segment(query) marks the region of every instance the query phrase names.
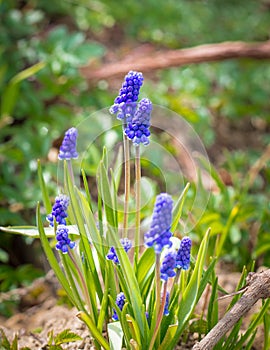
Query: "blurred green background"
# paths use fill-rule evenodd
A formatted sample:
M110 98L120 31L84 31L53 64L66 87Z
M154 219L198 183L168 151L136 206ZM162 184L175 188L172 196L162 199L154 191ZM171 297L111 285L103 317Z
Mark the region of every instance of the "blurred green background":
M122 3L114 0L60 0L56 1L38 0L27 1L11 0L1 0L0 6L0 225L35 225L35 204L41 197L37 176L37 159L41 159L52 198L56 192L56 178L55 153L66 130L82 121L92 112L111 105L120 85L120 80L103 80L94 84L81 74L80 68L89 65L89 69L102 66L103 62L117 61L130 53L132 49L148 45L155 49L179 49L206 43L216 43L230 40L253 41L267 41L270 34L270 1L230 0L225 2L220 0L146 0L142 2L128 0ZM269 131L270 121L270 61L266 60L241 59L191 65L149 73L145 82L142 93L155 103L167 107L183 116L195 129L206 146L210 159L218 170L215 177L220 191L211 198L206 211L193 233L194 240L199 242L207 226L213 226L213 235L225 231L227 239L224 246L223 260L233 261L236 267L249 263L256 257L258 265L270 266L270 253L269 184L270 174L268 157L264 158L253 182L249 183L248 177L252 172L253 166L261 157L270 141ZM32 268L30 275L27 264L33 262L32 252L35 242L1 233L0 248L0 290L4 291L29 281L27 276L37 277L41 272ZM92 161L95 169L97 155ZM26 249L17 249L22 243Z

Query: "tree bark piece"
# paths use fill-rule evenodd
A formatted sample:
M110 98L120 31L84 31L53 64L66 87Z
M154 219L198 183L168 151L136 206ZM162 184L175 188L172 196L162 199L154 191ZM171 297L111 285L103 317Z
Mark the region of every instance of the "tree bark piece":
M172 67L176 67L188 64L223 60L237 58L270 59L270 41L251 43L238 41L236 42L226 42L211 44L200 45L195 47L176 50L162 51L157 51L145 56L138 57L134 60L124 60L113 63L104 64L102 67L95 69L91 69L90 66L83 68L82 71L85 78L92 80L98 80L111 78L121 76L131 70L141 71L145 72Z
M200 342L194 345L193 350L211 350L218 342L251 308L259 299L265 299L270 297L270 269L269 269L260 273L252 273L248 275L246 288L244 289L244 293L238 301L230 310L216 325Z

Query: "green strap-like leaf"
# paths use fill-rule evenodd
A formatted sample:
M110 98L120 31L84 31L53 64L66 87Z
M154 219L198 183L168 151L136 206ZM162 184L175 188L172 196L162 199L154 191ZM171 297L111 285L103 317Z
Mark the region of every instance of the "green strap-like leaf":
M66 292L72 303L79 309L79 305L76 302L71 289L67 281L66 277L62 271L56 258L51 248L47 237L44 230L42 221L40 213L40 204L38 203L37 207L36 216L38 228L40 236L41 243L47 258L54 272L60 283Z
M182 296L179 307L178 316L178 327L176 333L172 342L171 341L171 346L176 344L183 330L186 323L190 317L196 304L199 287L204 265L205 260L207 252L208 244L210 233L210 229L208 229L201 243L198 254L195 266L188 284ZM166 350L172 349L172 347L168 347L170 348Z
M46 211L47 214L51 213L52 209L52 208L48 192L45 181L43 175L40 160L38 160L38 173L39 183L42 193L43 200Z
M179 197L173 209L173 216L171 230L173 233L176 229L178 224L181 217L183 207L184 203L190 185L188 182L183 191Z
M92 335L102 347L106 350L110 350L110 346L109 344L103 336L101 332L97 329L96 325L95 325L90 317L84 312L80 311L77 315L77 317L83 321L88 327Z

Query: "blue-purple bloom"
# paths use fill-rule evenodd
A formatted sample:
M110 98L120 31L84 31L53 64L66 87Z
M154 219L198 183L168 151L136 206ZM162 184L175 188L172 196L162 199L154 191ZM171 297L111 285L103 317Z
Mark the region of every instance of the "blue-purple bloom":
M58 157L60 160L64 160L64 159L68 160L73 158L74 159L78 158L78 154L76 150L78 132L76 128L73 127L66 131L61 147L60 145L60 149Z
M56 238L58 242L56 245L56 249L62 251L62 253L66 253L68 252L68 248L73 249L75 246L75 242L71 241L69 237L68 236L69 231L67 226L63 225L58 225L56 233Z
M192 242L190 238L188 237L183 237L183 239L181 241L179 249L177 253L176 260L176 267L179 269L187 270L189 268L190 264L190 255Z
M176 254L175 250L171 249L168 249L165 254L161 264L160 271L161 280L166 281L168 280L168 278L174 277L176 274L175 269L174 271L176 264Z
M165 303L164 312L163 314L166 316L170 315L169 314L169 297L170 295L168 291L166 293L166 299Z
M65 219L67 216L67 211L69 203L69 197L65 195L61 194L55 198L55 204L54 204L52 209L52 213L47 216L46 218L49 222L52 227L54 226L54 218L57 224L66 225L66 221Z
M169 249L172 245L172 243L170 240L172 234L170 230L172 221L172 217L173 201L170 195L166 193L162 193L157 196L153 213L152 218L150 229L145 235L144 239L146 247L150 247L154 246L155 251L158 255L162 250L166 245Z
M148 145L149 143L150 129L149 131L150 125L150 121L152 108L152 104L150 100L148 98L144 98L139 102L138 107L132 120L130 123L128 123L125 129L125 133L129 139L131 139L135 145L139 145L141 143L145 144L143 145Z
M120 263L114 246L112 246L109 251L106 257L108 260L112 260L115 264L119 264ZM132 242L127 238L123 238L119 240L121 241L120 242L125 251L127 252L131 249L132 245Z
M144 80L142 73L133 71L130 71L126 76L118 95L115 99L113 106L111 106L110 111L111 114L117 114L117 119L123 120L127 123L131 121L134 115L136 108L136 103L138 99L139 92Z
M125 303L125 296L123 292L121 292L117 295L116 300L116 304L120 310L121 312L123 308ZM119 319L115 309L113 309L113 313L112 318L114 321L118 321Z

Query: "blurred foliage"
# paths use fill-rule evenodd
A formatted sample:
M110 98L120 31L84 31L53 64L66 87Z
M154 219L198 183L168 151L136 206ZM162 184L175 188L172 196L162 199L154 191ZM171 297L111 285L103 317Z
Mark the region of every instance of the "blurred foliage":
M34 219L28 209L33 208L40 195L36 177L37 163L37 158L46 158L54 140L58 139L66 129L81 119L81 107L92 103L89 97L87 82L79 74L79 68L91 59L96 59L104 54L104 47L97 43L87 40L84 33L68 29L67 25L56 25L51 27L45 13L39 9L31 6L23 6L23 2L8 0L0 3L0 67L1 114L0 119L0 162L6 166L1 166L0 175L0 184L1 188L0 201L1 205L0 216L1 225L33 223Z
M58 147L64 131L84 120L91 112L110 105L115 97L115 91L109 91L107 81L99 82L98 87L91 90L87 81L78 70L85 64L99 65L106 51L106 44L113 52L125 45L131 48L134 44L149 42L159 47L180 48L201 44L231 40L260 41L269 39L270 27L270 4L268 0L230 0L225 2L220 0L169 0L165 2L149 0L142 3L128 0L120 4L114 0L59 0L55 2L44 0L0 0L0 212L0 225L13 225L34 224L35 220L33 209L41 196L37 176L37 158L46 163L48 157L55 160L52 150ZM251 167L260 156L263 149L269 142L270 106L269 102L270 88L269 79L270 67L268 62L242 59L222 62L200 64L165 70L155 74L151 83L147 81L142 90L142 94L150 98L154 103L165 106L183 116L194 128L202 139L209 152L210 158L227 171L233 179L232 185L211 197L200 227L193 234L198 240L206 225L213 225L213 235L224 230L234 206L239 204L239 214L230 227L228 238L223 247L226 258L240 265L250 263L250 256L269 266L270 233L269 212L269 163L261 170L253 185L244 192L242 183ZM56 193L56 165L47 163L44 175L51 195ZM85 165L89 175L94 176L101 152L97 145L93 145L91 157ZM4 263L10 263L6 247L11 245L6 236L0 247L0 260ZM229 123L230 128L225 135L216 132L225 121ZM227 146L219 136L227 137L230 152L224 153L222 149ZM236 136L246 132L245 144L241 143ZM148 173L159 178L156 170L149 167ZM259 133L258 140L251 139L255 131ZM233 139L230 130L239 130Z

